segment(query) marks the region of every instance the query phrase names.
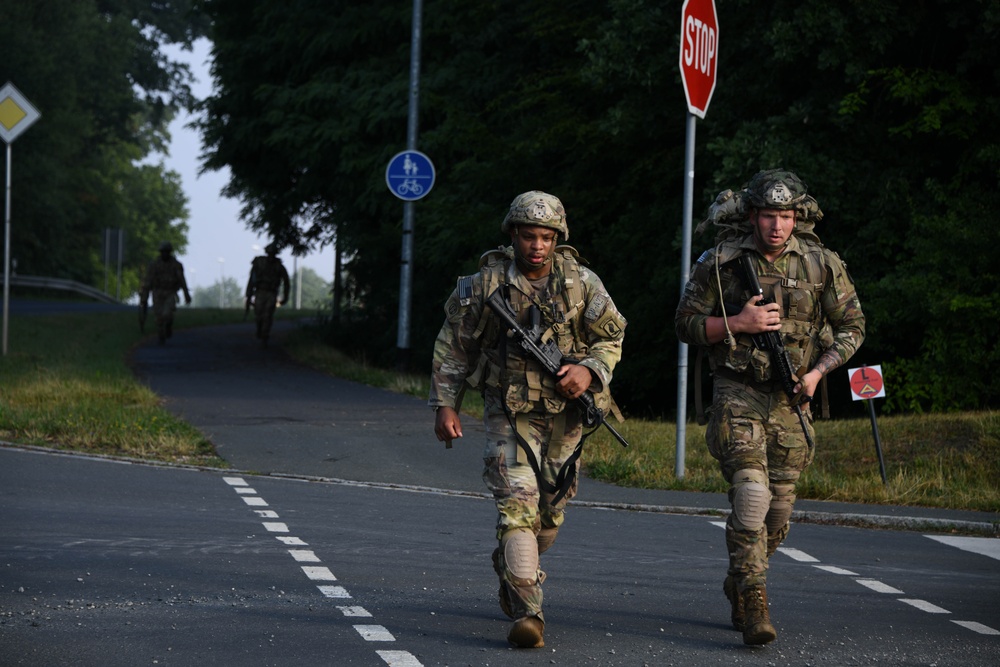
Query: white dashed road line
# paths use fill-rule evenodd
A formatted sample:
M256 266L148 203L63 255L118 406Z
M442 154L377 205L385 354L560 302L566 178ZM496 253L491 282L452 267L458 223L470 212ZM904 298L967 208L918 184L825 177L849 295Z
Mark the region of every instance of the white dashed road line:
M891 586L885 584L877 580L869 579L856 579L855 581L861 585L879 593L900 595L904 594L904 592Z
M404 651L377 651L377 654L386 662L389 667L422 667L421 663L409 653Z
M969 538L926 535L932 539L968 551L1000 559L1000 541L992 538ZM814 565L813 567L832 574L855 577L854 581L875 592L902 596L905 592L874 579L860 578L858 574L849 570L830 565ZM950 614L951 612L925 600L897 597L897 600L927 613L940 614ZM1000 635L1000 631L989 626L973 621L961 621L952 619L953 623L980 634L991 635ZM812 563L820 563L819 559L797 549L779 547L778 551L799 562ZM722 528L726 528L726 522L710 521L711 524Z
M918 599L912 599L900 598L899 601L913 606L928 613L949 614L949 611L926 601Z
M985 625L972 621L962 621L954 620L951 622L971 630L980 634L989 635L1000 635L1000 631Z
M256 494L255 490L241 477L223 477L224 481L232 487L249 507L268 507L267 502ZM384 626L375 624L353 625L354 630L367 642L395 642L395 637ZM407 651L379 650L377 654L390 667L423 667L419 661ZM304 565L300 567L309 581L337 581L336 577L328 567L320 565ZM317 588L324 597L330 599L351 599L351 595L343 585L318 585ZM288 552L296 563L318 563L322 562L312 549L289 549ZM371 618L371 614L361 606L336 606L344 617ZM270 533L290 533L287 523L275 521L263 521L262 526ZM309 546L301 538L289 535L275 535L275 538L285 546ZM278 513L272 510L254 510L260 519L279 519Z
M956 548L1000 560L1000 539L994 538L925 535L925 537Z
M797 549L783 547L779 547L779 551L799 562L808 562L813 563L820 561L816 558Z

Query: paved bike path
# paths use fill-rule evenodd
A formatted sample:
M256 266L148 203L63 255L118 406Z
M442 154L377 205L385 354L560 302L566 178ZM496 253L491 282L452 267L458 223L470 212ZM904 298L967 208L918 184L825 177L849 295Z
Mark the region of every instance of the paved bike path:
M281 340L297 324L278 320L269 348L262 348L254 336L253 323L179 330L163 347L154 340L135 349L131 359L135 374L166 400L166 407L202 431L232 468L250 473L344 480L353 482L433 488L447 492L485 494L481 476L484 435L481 424L473 418L463 418L464 437L447 450L433 435L433 415L425 400L332 377L295 363L282 349ZM804 500L797 501L794 520L929 530L956 528L991 534L1000 526L1000 513ZM575 503L682 513L728 512L726 494L624 488L584 478Z

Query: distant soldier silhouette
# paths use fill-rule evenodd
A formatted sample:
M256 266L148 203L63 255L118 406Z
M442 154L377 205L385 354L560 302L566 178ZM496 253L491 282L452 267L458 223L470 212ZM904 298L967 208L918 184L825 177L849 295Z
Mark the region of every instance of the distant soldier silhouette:
M153 310L157 326L159 344L164 344L172 335L172 326L177 303L177 292L182 289L186 304L190 304L192 299L187 286L182 265L173 255L173 246L168 242L162 242L159 248L160 256L149 264L140 292L140 327L144 329L149 294L152 293Z
M246 288L247 308L253 302L256 324L256 337L262 340L262 345L266 347L273 322L273 315L277 305L284 305L288 300L290 285L289 275L277 254L278 248L274 242L265 247L266 255L256 257L252 260L250 276ZM278 289L282 288L282 299L278 300Z

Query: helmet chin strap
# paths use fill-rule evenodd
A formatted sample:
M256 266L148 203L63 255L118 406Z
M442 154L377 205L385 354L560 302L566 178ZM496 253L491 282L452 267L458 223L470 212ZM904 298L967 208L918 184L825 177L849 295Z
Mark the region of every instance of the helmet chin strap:
M527 262L517 248L515 243L514 251L515 261L519 267L527 271L534 271L540 267ZM544 266L550 264L552 261L552 257L550 254L540 266Z

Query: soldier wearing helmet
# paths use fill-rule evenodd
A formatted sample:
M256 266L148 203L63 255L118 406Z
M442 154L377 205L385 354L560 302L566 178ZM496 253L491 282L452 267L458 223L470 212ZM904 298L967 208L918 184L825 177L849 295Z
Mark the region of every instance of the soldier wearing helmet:
M164 241L159 246L160 256L149 264L140 291L140 326L144 327L146 311L150 293L152 293L153 310L157 325L158 341L162 346L172 335L172 326L177 303L177 292L182 289L186 304L191 304L191 298L186 281L182 264L173 255L172 243Z
M721 192L700 229L712 222L721 229L715 248L704 253L694 267L675 314L676 333L682 341L700 348L708 357L713 373L713 395L706 432L707 444L730 488L731 513L725 530L730 566L722 588L730 603L731 621L748 645L766 644L777 637L769 616L766 586L769 559L787 535L799 476L812 460L814 436L809 402L823 377L846 362L864 342L865 320L851 276L839 255L821 245L812 230L823 214L803 183L794 173L781 169L758 172L739 192ZM753 335L776 332L783 343L793 374L795 397L787 395L771 355L756 345ZM764 294L752 294L738 266L743 256L749 257ZM795 406L805 413L800 423Z
M252 260L250 274L245 293L247 309L253 304L256 323L256 335L263 347L267 346L273 322L273 315L277 306L287 303L290 287L289 275L281 260L277 255L278 247L273 241L265 247L265 255L256 257ZM279 288L283 295L278 299Z
M541 554L551 547L564 520L565 505L576 493L584 426L575 400L585 391L592 391L599 408L620 417L609 390L613 370L620 358L626 323L598 276L582 265L575 250L563 243L569 236L565 210L557 196L534 190L514 198L500 228L510 238L510 245L483 254L478 273L460 278L445 306L446 318L435 343L429 404L436 410L435 435L448 444L463 436L459 408L465 388L471 386L483 393L485 431L484 478L498 509L497 532L498 545L491 560L499 579L500 609L513 621L507 640L516 647L532 648L544 646ZM509 344L502 322L484 302L498 289L510 305L521 325L556 343L565 361L555 378L533 359L525 356L516 344Z

